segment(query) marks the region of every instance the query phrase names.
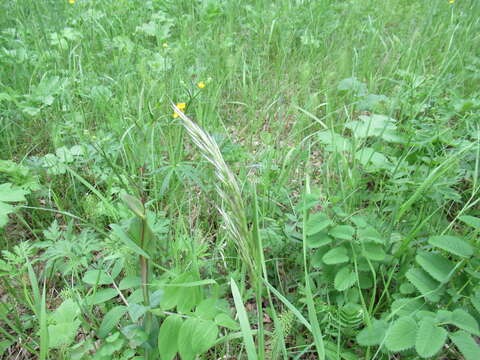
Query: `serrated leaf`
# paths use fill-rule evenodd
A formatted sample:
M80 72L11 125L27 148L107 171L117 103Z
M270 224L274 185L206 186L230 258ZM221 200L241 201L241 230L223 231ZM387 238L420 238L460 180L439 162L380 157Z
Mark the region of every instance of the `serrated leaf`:
M374 243L365 243L362 250L362 255L366 258L373 261L382 261L385 259L386 255L382 245Z
M439 254L428 252L421 252L416 256L416 260L419 265L430 275L435 279L443 283L447 282L450 278L453 273L454 268L454 264L444 257Z
M391 310L392 314L395 314L400 317L408 316L413 315L419 311L423 310L426 306L425 302L419 299L405 298L401 298L394 300L391 306Z
M388 323L384 320L378 320L374 319L371 326L366 327L360 331L357 335L356 339L359 345L364 346L372 346L381 344L383 341L388 328Z
M172 360L175 356L178 351L178 343L177 341L181 326L182 326L183 322L181 317L177 315L171 315L166 318L163 322L160 328L158 338L158 345L159 355L161 360Z
M420 323L417 333L416 339L415 348L418 354L423 358L428 358L434 356L443 346L446 340L447 336L447 331L440 327L436 326L435 321L429 318L424 318Z
M306 226L306 232L307 236L310 236L315 234L323 230L324 230L333 223L325 213L318 212L318 213L313 214L308 220Z
M365 243L369 242L373 242L379 244L384 244L384 240L379 232L374 228L370 226L362 229L358 229L357 236L360 241Z
M389 329L387 333L385 341L385 345L389 351L397 352L407 350L415 346L417 331L417 325L414 319L410 317L401 317L394 322Z
M329 234L334 237L339 239L346 240L350 240L354 237L355 230L352 226L346 225L338 225L334 227L333 227L330 232Z
M334 286L337 291L344 291L349 288L355 284L356 278L355 272L354 272L347 266L345 266L339 271L337 273L334 280Z
M319 232L315 234L307 237L307 246L310 248L316 248L324 246L329 244L333 241L331 237L328 236L326 232Z
M471 336L471 335L464 331L457 331L457 332L449 334L449 337L460 351L466 360L476 360L480 359L480 346L476 342Z
M478 323L476 319L466 311L462 309L455 309L452 314L451 319L451 323L459 328L477 336L480 336L480 332Z
M434 236L429 239L429 244L433 246L437 247L450 253L462 257L469 257L473 255L473 249L471 245L465 241L455 236L447 235L442 235L440 236Z
M470 300L472 304L478 313L480 313L480 291L477 290L474 295L470 297Z
M336 247L328 251L322 258L322 260L325 264L330 265L336 264L343 263L347 262L349 259L346 248L342 246L338 247Z
M120 320L125 314L127 311L127 306L116 306L108 311L105 315L103 319L97 334L98 337L103 338L107 337L110 331L117 325Z
M428 299L433 302L439 302L439 297L437 289L439 285L439 283L431 277L425 272L421 269L417 268L411 268L406 274L407 279L411 282L420 293Z

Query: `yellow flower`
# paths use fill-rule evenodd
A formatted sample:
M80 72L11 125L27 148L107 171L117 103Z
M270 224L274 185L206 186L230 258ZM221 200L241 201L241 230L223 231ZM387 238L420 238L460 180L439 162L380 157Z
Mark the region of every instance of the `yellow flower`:
M176 106L180 111L184 112L184 111L186 108L186 103L177 103ZM175 111L173 114L173 118L178 118L179 116Z
M206 85L204 81L200 81L200 83L199 81L197 85L198 87L198 88L202 89L206 87Z
M71 5L75 4L75 0L68 0L69 4L73 4Z
M162 44L163 48L168 48L168 44L169 43L165 42Z
M451 4L454 4L455 2L455 0L449 0L450 5Z

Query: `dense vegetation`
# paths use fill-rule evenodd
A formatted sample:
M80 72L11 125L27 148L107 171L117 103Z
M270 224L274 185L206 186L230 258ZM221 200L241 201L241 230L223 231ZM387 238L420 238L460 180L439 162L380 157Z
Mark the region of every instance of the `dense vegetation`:
M8 0L0 1L0 355L7 359L284 359L480 359L480 204L480 2L475 0L309 0L145 0Z

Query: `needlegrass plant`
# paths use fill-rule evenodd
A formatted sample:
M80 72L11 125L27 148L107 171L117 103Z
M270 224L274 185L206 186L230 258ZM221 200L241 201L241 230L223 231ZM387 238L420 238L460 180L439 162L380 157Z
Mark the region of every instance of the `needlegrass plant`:
M473 0L321 0L209 0L201 1L179 0L13 0L0 2L0 359L140 360L253 359L391 360L396 359L480 360L480 90L480 2Z

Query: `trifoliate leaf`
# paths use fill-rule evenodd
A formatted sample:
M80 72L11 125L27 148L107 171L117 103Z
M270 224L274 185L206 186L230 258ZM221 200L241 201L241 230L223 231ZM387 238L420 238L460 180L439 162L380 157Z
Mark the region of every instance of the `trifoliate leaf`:
M417 334L416 339L415 348L418 354L423 358L428 358L434 356L441 349L445 342L447 337L447 331L440 327L436 326L435 321L430 318L424 318L420 323Z
M443 235L439 236L434 236L429 239L429 244L433 246L437 247L450 253L462 257L470 257L473 253L473 249L471 245L467 242L463 240L458 237L449 235Z
M403 351L411 348L415 346L417 331L417 325L414 319L410 317L401 317L392 324L387 333L385 341L385 344L388 350L395 352Z

